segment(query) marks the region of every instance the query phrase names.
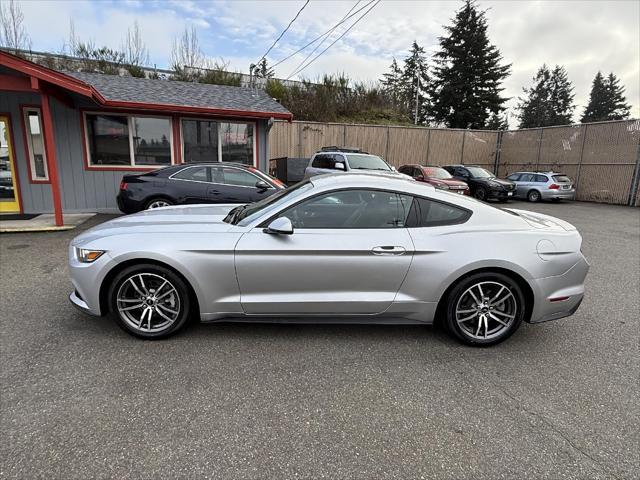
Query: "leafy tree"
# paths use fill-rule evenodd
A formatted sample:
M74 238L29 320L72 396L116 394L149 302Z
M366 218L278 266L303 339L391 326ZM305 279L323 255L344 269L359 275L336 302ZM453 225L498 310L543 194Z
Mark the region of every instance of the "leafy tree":
M573 101L574 97L573 88L564 67L556 65L552 71L544 64L533 78L533 86L523 89L527 97L520 100L518 107L519 112L520 128L528 128L569 124L572 120L572 115L575 107Z
M254 69L254 73L256 77L265 78L270 78L274 77L274 73L273 68L269 67L266 58L263 58L257 65Z
M630 105L626 104L626 99L624 95L624 88L620 83L619 79L611 72L606 79L599 70L593 81L589 101L581 120L583 123L599 121L616 120L620 120L628 118L630 114Z
M400 88L399 89L400 98L409 112L414 123L424 123L426 118L427 96L427 89L429 84L428 69L424 48L419 45L414 39L409 55L404 61L404 67L402 71Z
M503 80L509 75L511 64L503 65L501 52L490 43L487 33L487 22L485 12L477 9L474 0L465 0L463 5L457 12L452 24L444 27L447 35L439 38L440 49L434 56L435 65L430 90L432 115L435 120L453 128L484 128L491 114L497 114L506 108L502 105L509 99L501 96Z
M29 50L31 47L31 40L23 24L24 16L19 4L13 0L0 3L0 45L14 51L14 53L18 53L18 50Z

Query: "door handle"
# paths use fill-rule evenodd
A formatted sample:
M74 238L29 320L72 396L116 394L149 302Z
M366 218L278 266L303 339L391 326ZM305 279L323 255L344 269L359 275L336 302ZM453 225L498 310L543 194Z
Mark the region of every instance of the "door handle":
M401 255L405 253L406 249L400 246L378 246L371 249L372 253L376 255Z

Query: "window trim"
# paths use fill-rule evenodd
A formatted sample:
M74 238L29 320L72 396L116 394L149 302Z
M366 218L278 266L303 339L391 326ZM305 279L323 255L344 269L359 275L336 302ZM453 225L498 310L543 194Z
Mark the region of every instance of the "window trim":
M21 105L23 135L27 160L29 179L30 184L50 184L51 182L48 167L48 162L46 152L46 148L44 148L44 132L43 127L41 105L37 104L32 105ZM29 112L37 112L40 125L41 134L43 138L43 151L44 165L46 173L46 178L40 178L36 177L35 160L33 153L33 147L28 120L27 122Z
M190 120L211 122L215 122L218 126L222 123L231 123L253 125L253 143L252 147L253 157L253 162L251 165L247 164L249 166L258 167L258 134L257 121L249 120L233 120L217 118L210 118L199 116L179 116L177 119L179 123L180 147L181 162L186 163L190 162L185 162L184 141L183 124L183 120ZM212 161L205 163L234 163L222 161L222 136L221 128L218 128L218 162Z
M175 175L189 169L206 167L211 169L218 168L230 168L244 172L255 177L256 179L256 184L259 181L266 181L254 173L247 171L228 162L201 162L201 165L190 165L178 170L169 176L168 179L179 181L183 181L197 183L203 183L209 185L219 185L228 187L249 188L256 188L255 186L237 185L233 185L225 183L220 183L212 181L210 182L178 178L174 178ZM275 188L269 183L270 190Z
M170 114L160 115L132 112L89 110L81 110L81 126L85 164L85 170L106 171L152 171L177 164L176 163L174 144L174 131L173 124L174 118ZM127 117L127 123L129 135L129 141L130 165L119 165L115 164L105 165L92 164L89 146L89 140L87 124L87 115L120 116ZM133 134L131 117L142 117L167 120L169 121L169 136L171 163L167 165L139 165L135 164L135 153L133 147Z

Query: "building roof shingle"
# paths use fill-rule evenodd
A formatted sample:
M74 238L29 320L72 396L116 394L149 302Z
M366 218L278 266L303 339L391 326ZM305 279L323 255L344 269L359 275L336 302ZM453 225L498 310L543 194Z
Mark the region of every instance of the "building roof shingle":
M130 102L140 104L173 105L183 107L192 107L201 109L224 110L249 113L274 114L280 117L291 117L291 113L261 89L253 89L240 87L156 79L147 79L95 73L77 72L64 72L64 73L92 86L108 101L121 102Z

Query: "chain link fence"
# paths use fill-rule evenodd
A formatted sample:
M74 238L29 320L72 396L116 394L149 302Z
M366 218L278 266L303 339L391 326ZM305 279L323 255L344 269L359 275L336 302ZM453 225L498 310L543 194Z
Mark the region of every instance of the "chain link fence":
M640 194L638 184L640 173L640 120L628 120L509 131L466 130L351 124L304 122L275 122L269 134L270 157L309 157L322 147L331 145L355 147L381 156L396 167L409 163L426 165L471 164L482 166L502 177L517 171L553 171L566 174L574 180L578 200L624 205L640 206Z

